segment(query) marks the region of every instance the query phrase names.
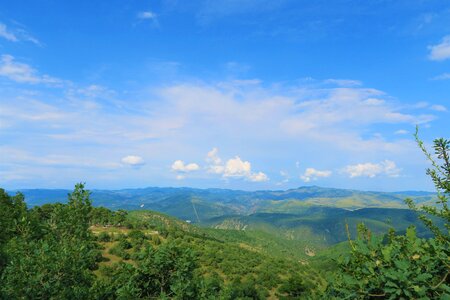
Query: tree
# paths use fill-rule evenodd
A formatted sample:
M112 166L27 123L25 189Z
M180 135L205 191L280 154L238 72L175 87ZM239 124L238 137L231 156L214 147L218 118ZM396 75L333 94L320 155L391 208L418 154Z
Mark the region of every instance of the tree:
M68 204L54 205L51 210L27 212L22 196L17 196L12 200L4 193L0 197L11 209L10 220L6 215L0 218L7 225L6 236L6 245L2 245L6 259L5 269L1 277L0 291L5 299L85 299L89 297L89 291L94 280L92 270L96 268L101 255L89 229L89 213L91 209L91 202L89 198L89 192L85 190L83 184L77 184L73 193L69 194Z
M416 141L432 165L427 171L433 182L438 193L438 200L434 206L418 206L409 199L405 200L409 207L420 214L419 217L434 234L434 238L428 239L418 239L414 226L407 229L406 235L398 235L392 230L384 237L375 237L363 223L358 226L358 237L355 241L349 240L351 251L350 256L342 257L339 262L339 269L334 280L327 288L326 294L327 298L370 299L382 298L389 299L442 299L450 297L450 251L448 198L450 194L450 141L441 138L434 140L435 159L428 151L416 133ZM436 218L443 220L445 229L436 224Z
M7 256L5 252L7 243L15 236L21 234L28 234L29 230L26 221L27 210L23 195L19 193L14 196L9 196L4 189L0 189L0 260L0 277L7 262Z
M410 199L407 199L406 202L411 209L421 213L419 217L424 223L435 235L438 240L450 246L450 211L448 205L448 199L450 196L450 140L448 140L441 138L434 140L434 153L435 157L428 151L418 136L418 129L416 129L415 138L420 148L427 158L431 163L432 167L427 169L426 172L431 178L434 184L438 194L438 199L435 206L423 205L419 207ZM443 220L446 232L437 226L429 216L434 216Z

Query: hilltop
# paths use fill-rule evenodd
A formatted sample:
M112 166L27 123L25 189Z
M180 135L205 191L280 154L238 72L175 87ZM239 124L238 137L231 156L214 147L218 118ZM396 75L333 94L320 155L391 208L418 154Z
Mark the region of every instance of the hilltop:
M298 213L310 206L325 206L352 210L362 208L406 208L404 200L411 197L416 203L427 203L435 199L435 193L425 192L383 192L363 191L309 186L294 189L274 191L269 190L255 191L248 191L221 189L169 188L152 187L133 189L109 190L91 190L91 198L94 206L102 206L112 209L126 209L130 210L147 209L163 212L184 219L188 219L193 222L197 222L214 217L233 214L246 215L259 212ZM66 201L69 190L59 189L21 189L29 206L41 205L47 203L62 202ZM13 194L19 190L8 191Z

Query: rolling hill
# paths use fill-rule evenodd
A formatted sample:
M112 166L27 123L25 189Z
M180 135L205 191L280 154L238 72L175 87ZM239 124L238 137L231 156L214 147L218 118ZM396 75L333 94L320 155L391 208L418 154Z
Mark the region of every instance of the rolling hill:
M114 210L121 209L140 211L151 210L166 214L207 228L214 228L210 234L218 238L227 238L238 243L244 242L261 251L271 251L277 254L304 258L308 249L314 252L347 240L346 224L350 225L350 235L355 236L357 224L363 222L375 233L385 234L390 227L402 232L411 224L417 226L419 235L426 236L430 234L418 220L415 213L405 208L404 199L410 196L417 203L430 202L436 196L432 193L424 192L400 192L388 193L326 188L313 186L281 191L257 191L253 192L221 189L165 188L154 188L111 190L93 190L91 196L94 206L103 206ZM70 190L22 189L28 205L33 206L51 202L64 202Z
M300 212L310 205L342 208L351 210L370 207L381 208L405 208L404 199L410 197L417 203L431 202L436 194L427 192L381 192L361 191L310 186L282 191L247 191L220 189L168 188L161 188L153 187L138 189L106 190L92 190L91 197L95 205L115 209L149 209L166 213L182 218L198 222L195 208L201 220L231 214L240 214L244 215L259 212L274 212L285 213ZM41 205L45 203L60 202L66 201L69 190L31 189L23 189L19 191L25 195L28 206ZM14 190L9 192L13 194L19 190Z

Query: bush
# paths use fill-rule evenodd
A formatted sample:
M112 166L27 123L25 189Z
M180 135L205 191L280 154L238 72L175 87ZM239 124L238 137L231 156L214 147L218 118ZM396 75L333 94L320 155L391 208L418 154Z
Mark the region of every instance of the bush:
M111 254L120 257L125 260L129 260L131 257L131 255L118 245L117 245L113 247L109 250L110 255Z
M431 177L438 192L438 200L435 206L423 206L419 208L410 200L405 200L410 208L420 213L420 218L429 229L434 233L435 237L427 240L417 238L415 228L411 227L407 229L406 235L396 235L392 229L386 238L372 236L370 230L360 223L358 230L359 236L356 241L349 240L351 248L351 256L339 259L339 271L333 281L328 287L326 293L327 298L341 298L364 299L372 298L401 299L448 299L450 295L450 267L449 263L450 251L449 225L450 213L447 203L450 192L450 141L443 139L438 139L434 141L435 158L426 150L416 131L416 139L420 147L431 162L433 167L427 170L427 174ZM443 220L446 231L436 225L429 215L437 217Z
M102 232L97 236L97 240L100 242L110 242L111 240L111 236L106 232Z
M128 250L128 249L132 248L132 244L125 238L123 238L119 240L118 247L119 247L124 250Z

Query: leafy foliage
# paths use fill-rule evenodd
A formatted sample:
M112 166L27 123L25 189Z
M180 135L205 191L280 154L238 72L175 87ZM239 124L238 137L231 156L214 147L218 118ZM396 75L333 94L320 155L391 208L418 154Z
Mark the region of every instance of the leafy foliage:
M319 276L312 270L293 260L272 257L238 239L232 242L227 238L220 240L220 230L213 234L209 230L189 225L184 222L158 213L142 211L138 212L114 211L92 207L89 192L85 190L83 184L78 184L68 198L67 204L55 203L27 209L22 195L10 196L2 190L1 201L5 208L2 215L1 248L2 261L0 299L137 299L160 298L195 299L264 299L275 294L286 278L294 275L298 278L308 275ZM309 287L303 291L310 295L316 293ZM284 289L282 295L290 295L288 289ZM323 282L319 281L319 286L323 286Z
M70 299L87 297L94 278L90 271L96 268L100 255L96 245L92 238L87 217L91 208L89 195L82 184L77 184L73 193L69 195L69 204L56 206L46 215L40 210L27 211L24 203L20 196L16 201L10 199L10 203L17 203L21 205L13 205L15 212L10 232L14 233L4 247L6 256L6 266L1 275L2 283L0 289L4 297L13 299L26 298L57 298ZM43 219L46 222L38 222Z
M448 249L434 239L429 240L417 238L414 227L408 229L406 235L397 235L392 231L387 237L373 236L365 226L360 225L360 236L356 241L352 241L352 249L351 256L342 258L339 262L340 271L328 290L328 296L343 299L367 299L373 297L383 297L387 299L430 299L438 298L445 294L450 292L449 286L440 282L448 269Z
M367 227L362 224L358 227L359 238L354 241L349 240L351 248L351 256L342 257L338 263L339 271L328 287L326 293L328 298L347 299L369 299L374 298L397 299L442 299L450 297L450 240L448 232L450 216L447 203L450 192L450 161L449 157L450 147L450 141L443 139L438 139L434 141L435 156L443 163L439 164L427 150L416 132L416 138L419 146L431 162L433 167L427 170L438 191L438 200L435 206L418 206L410 199L406 201L411 209L421 214L420 218L429 229L435 234L435 238L425 239L417 238L415 227L409 227L405 235L398 235L392 230L384 237L374 236ZM447 232L443 231L432 218L432 216L442 219Z

